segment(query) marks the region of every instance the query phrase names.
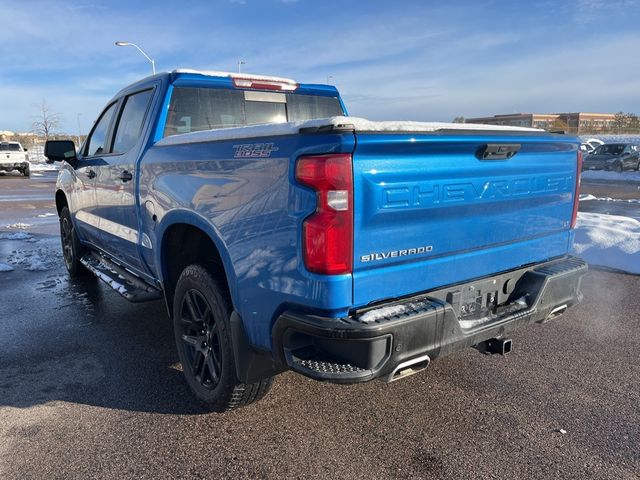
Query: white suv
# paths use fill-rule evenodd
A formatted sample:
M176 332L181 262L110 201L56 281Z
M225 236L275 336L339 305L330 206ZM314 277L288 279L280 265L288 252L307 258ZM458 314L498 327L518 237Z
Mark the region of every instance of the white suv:
M26 177L30 177L30 164L28 160L28 155L19 142L0 142L0 171L10 172L14 170L18 170Z

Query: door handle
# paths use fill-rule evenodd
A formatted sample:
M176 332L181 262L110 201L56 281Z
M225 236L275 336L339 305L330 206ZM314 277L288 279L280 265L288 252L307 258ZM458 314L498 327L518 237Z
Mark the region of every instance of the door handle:
M96 177L96 175L95 171L91 170L89 170L86 172L86 176L90 179L92 179Z
M131 173L125 170L125 171L122 172L119 177L123 182L127 182L132 180L133 177Z

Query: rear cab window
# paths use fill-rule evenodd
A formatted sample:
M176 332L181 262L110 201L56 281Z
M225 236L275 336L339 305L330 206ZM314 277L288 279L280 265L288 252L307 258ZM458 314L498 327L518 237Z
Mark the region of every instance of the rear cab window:
M0 151L20 152L23 151L21 146L19 143L9 142L1 142L0 145Z
M204 87L174 87L169 106L163 137L179 134L207 130L263 124L294 122L345 115L338 97L288 93L224 89Z

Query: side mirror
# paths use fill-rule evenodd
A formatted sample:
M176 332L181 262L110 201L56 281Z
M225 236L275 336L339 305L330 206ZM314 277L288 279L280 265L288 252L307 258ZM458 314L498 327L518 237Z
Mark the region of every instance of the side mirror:
M66 161L69 163L73 162L77 158L76 154L76 150L74 142L69 140L54 140L45 142L44 156L51 162L60 161Z

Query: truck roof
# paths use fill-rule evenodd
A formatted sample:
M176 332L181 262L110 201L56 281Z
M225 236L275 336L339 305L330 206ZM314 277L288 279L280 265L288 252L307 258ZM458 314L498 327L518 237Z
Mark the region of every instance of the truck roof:
M290 93L330 96L340 96L335 86L324 84L300 83L290 78L246 73L241 73L207 70L199 70L182 68L166 72L160 72L154 75L143 78L121 89L113 98L116 98L133 90L139 89L151 84L158 79L163 79L172 84L193 81L199 83L203 82L225 88L268 90Z
M194 74L215 77L222 77L236 79L259 80L270 82L277 82L292 85L298 85L298 82L292 79L281 77L261 75L219 71L184 69L176 69L171 72L173 74Z

